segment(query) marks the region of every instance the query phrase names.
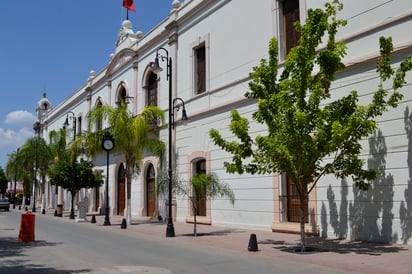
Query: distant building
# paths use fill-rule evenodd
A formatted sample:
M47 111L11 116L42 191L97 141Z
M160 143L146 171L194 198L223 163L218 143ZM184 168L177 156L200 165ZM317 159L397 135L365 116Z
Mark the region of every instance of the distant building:
M289 50L297 43L298 37L292 23L297 20L305 21L308 8L324 7L325 1L285 0L262 0L256 1L234 0L174 0L169 16L148 33L135 32L130 21L124 21L119 32L114 51L107 66L98 72L91 71L86 81L65 100L48 113L43 134L61 128L69 111L74 113L77 124L76 132L69 133L80 135L87 127L86 113L99 104L115 106L121 101L128 102L128 109L137 115L146 105L156 105L168 112L168 82L165 62L159 62L165 70L157 76L151 69L158 49L164 47L172 61L172 96L184 100L189 120L184 123L177 122L181 112L175 112L176 122L173 133L173 152L176 159L175 173L189 182L194 173L214 172L234 190L237 199L233 208L226 199L211 200L206 198L198 213L198 223L289 232L299 232L297 203L293 183L282 174L258 175L232 175L226 173L222 163L231 157L212 144L208 134L210 128L217 128L227 140L233 138L228 128L230 122L229 111L235 107L243 116L250 118L257 102L245 99L244 94L248 89L249 74L262 58L267 58L268 42L273 37L279 38L280 67ZM384 115L379 122L379 131L364 142L364 154L368 166L379 169L382 173L367 193L354 188L351 181L340 181L331 176L323 178L311 194L308 204L307 231L323 236L378 241L412 243L412 116L410 108L412 95L408 84L405 98L398 108ZM340 31L337 38L346 40L348 48L345 61L347 68L337 75L331 92L333 98L355 89L361 92L361 100L368 101L378 84L375 68L376 58L379 54L379 36L392 36L395 49L393 60L395 65L412 52L412 40L409 34L412 27L412 6L409 1L396 0L383 2L343 0L344 10L338 15L349 21ZM140 175L132 181L132 217L153 217L158 203L160 216L166 216L165 198L161 196L156 199L151 194L160 171L159 159L150 155L145 156ZM122 155L111 155L109 185L110 215L125 215L126 190ZM193 222L193 213L186 198L178 196L174 199L174 211L176 221ZM90 210L98 212L103 208L104 187L83 192L79 195L88 195L90 202ZM106 171L105 154L94 159L96 167ZM158 137L168 143L167 127L161 127ZM252 122L250 131L258 134L266 129ZM93 127L99 129L108 127L107 121L101 121ZM66 197L65 207L70 206ZM407 80L412 82L410 75Z

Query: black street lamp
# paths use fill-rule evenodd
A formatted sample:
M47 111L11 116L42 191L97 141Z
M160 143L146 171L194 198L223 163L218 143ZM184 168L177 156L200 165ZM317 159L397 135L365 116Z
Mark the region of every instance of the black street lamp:
M67 128L69 125L69 114L72 116L70 117L73 121L73 141L75 141L76 137L76 118L75 114L71 111L69 111L66 116L66 119L63 125L64 128ZM72 169L72 182L74 186L75 170L75 163L76 159L74 154L73 156ZM71 197L71 204L70 219L74 219L74 205L73 203L74 197Z
M13 205L13 209L15 209L16 205L17 196L16 195L17 189L16 191L17 177L17 158L20 148L17 148L17 149L14 160L14 190L13 194L14 192Z
M177 98L173 99L172 88L172 60L168 52L165 48L162 47L158 49L157 48L155 61L151 69L155 74L159 74L163 70L159 64L159 58L167 63L167 79L169 83L169 112L168 135L168 174L168 220L167 224L166 237L175 237L175 232L173 223L172 210L172 182L173 178L172 151L172 131L174 127L174 109L179 110L180 105L175 107L174 106L176 99L180 101L182 106L183 120L187 120L187 117L184 102L181 98ZM164 51L166 55L161 55L159 52L160 50Z
M36 121L33 126L34 132L35 130L37 141L36 139L35 146L35 167L34 178L33 185L34 183L33 190L33 201L32 212L36 212L36 185L37 181L38 163L38 157L37 153L38 145L38 141L40 137L40 133L41 125L39 121Z
M108 193L109 175L109 154L112 149L113 151L114 145L114 140L112 136L109 132L106 131L103 137L102 145L103 149L107 152L107 166L106 175L105 196L105 208L106 206L105 213L105 217L104 224L102 225L106 226L111 225L109 215L109 197Z

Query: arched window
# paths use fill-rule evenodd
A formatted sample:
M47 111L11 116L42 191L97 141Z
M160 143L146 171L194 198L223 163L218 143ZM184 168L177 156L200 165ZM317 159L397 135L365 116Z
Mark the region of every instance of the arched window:
M207 212L206 211L206 207L207 197L206 193L197 193L197 194L199 197L197 206L197 210L196 215L199 216L206 216ZM193 175L202 174L202 173L206 173L206 160L204 159L200 159L194 163L194 170Z
M147 93L146 102L146 106L157 106L157 83L158 83L156 74L152 72L150 72L150 74L148 78L147 87Z
M119 106L121 104L126 104L127 94L126 90L124 86L121 86L118 96L118 102Z
M98 118L95 125L96 131L102 130L103 128L103 117L99 117L99 120ZM103 105L101 100L100 99L97 101L96 108L102 107Z
M129 95L127 85L125 82L121 82L117 89L116 96L116 104L120 106L121 104L125 105L129 104L130 99L134 98L130 96Z
M117 214L122 216L124 215L124 211L126 207L126 170L124 165L122 162L119 167L117 177L118 184L117 187Z
M204 224L212 224L211 206L212 206L210 197L206 193L198 193L197 199L197 208L195 213L193 210L192 200L188 201L188 211L187 222L194 222L194 217L196 213L196 222ZM189 154L187 159L190 164L188 167L188 172L191 177L204 173L208 174L211 172L210 159L210 152L206 151L196 151L190 154ZM193 190L193 187L191 184L189 192Z

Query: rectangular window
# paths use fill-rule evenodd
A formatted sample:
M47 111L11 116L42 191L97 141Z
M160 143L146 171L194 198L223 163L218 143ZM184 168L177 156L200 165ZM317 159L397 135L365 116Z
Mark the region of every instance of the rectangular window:
M77 122L77 135L80 136L82 135L82 117L80 117L82 116L78 117Z
M284 58L285 58L292 48L297 45L299 39L299 35L295 28L294 24L296 21L300 21L299 4L299 0L285 0L281 2L281 6L282 22L281 21L283 40L283 50L282 50Z
M207 200L207 198L206 193L202 193L204 192L200 193L197 193L198 196L199 194L198 200L196 216L206 216L207 214L206 206ZM194 174L199 174L206 173L206 161L207 160L203 159L196 162L196 164L195 169L196 167L196 173Z
M202 44L202 45L194 49L195 60L195 82L196 94L200 94L206 91L206 49L204 44Z
M157 106L157 76L155 73L151 73L148 81L147 90L147 96L146 100L147 106Z

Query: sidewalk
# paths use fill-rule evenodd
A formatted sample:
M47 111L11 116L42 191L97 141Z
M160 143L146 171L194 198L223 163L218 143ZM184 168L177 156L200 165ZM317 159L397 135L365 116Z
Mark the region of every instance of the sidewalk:
M107 229L114 229L126 233L137 233L167 239L178 243L182 241L198 245L204 245L217 248L247 253L251 256L264 256L281 258L292 263L297 260L310 264L322 265L349 272L368 273L412 273L412 245L373 243L312 237L307 237L307 246L314 250L302 254L294 250L300 240L300 236L296 234L276 233L269 231L238 229L208 225L197 225L198 237L193 237L193 224L174 222L175 238L166 238L166 222L141 218L135 220L125 229L121 229L122 216L110 216L111 225ZM248 251L248 246L251 234L255 234L257 239L258 251L254 252ZM104 225L104 216L95 215L96 223L90 225ZM93 217L88 216L89 223ZM68 218L65 213L64 218Z

